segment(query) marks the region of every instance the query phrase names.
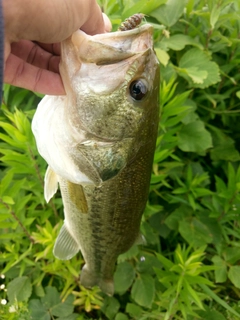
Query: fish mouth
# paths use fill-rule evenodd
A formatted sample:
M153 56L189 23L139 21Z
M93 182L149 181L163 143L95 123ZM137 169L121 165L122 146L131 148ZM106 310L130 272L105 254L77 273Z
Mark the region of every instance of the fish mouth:
M88 35L81 30L77 30L73 35L61 43L61 53L63 58L60 63L60 71L64 84L66 92L68 92L69 84L66 80L75 75L81 67L81 63L93 63L100 66L103 65L113 64L131 57L139 53L143 53L148 49L153 47L153 41L152 36L153 32L153 28L151 24L146 24L131 30L123 31L118 31L110 33L99 34L92 36ZM68 49L72 46L71 50Z

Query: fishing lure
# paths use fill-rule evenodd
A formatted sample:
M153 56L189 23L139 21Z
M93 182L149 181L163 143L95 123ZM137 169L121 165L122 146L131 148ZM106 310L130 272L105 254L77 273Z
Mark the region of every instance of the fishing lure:
M136 13L138 14L135 14L125 20L118 29L118 31L125 31L133 29L137 27L142 21L145 15L141 13Z

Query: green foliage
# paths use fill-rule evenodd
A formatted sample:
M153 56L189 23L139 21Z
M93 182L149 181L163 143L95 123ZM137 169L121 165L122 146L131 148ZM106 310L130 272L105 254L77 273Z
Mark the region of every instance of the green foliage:
M79 273L84 262L80 254L69 261L59 261L52 256L52 249L62 224L63 214L60 193L47 205L43 197L43 181L46 165L38 154L30 125L33 114L40 99L39 95L6 85L0 120L0 301L0 319L21 320L35 319L44 320L98 319L123 320L131 319L190 320L238 320L240 316L240 283L239 278L240 266L240 194L239 118L240 94L239 80L240 42L240 9L238 0L148 0L98 0L101 7L110 17L115 31L125 18L137 12L146 14L145 19L154 26L154 41L156 53L161 63L160 107L161 115L148 203L142 220L141 229L147 244L140 247L135 246L119 257L114 277L115 297L108 297L95 288L89 290L82 287L79 282Z
M54 315L54 319L63 320L77 320L78 315L73 313L74 306L73 305L74 297L71 295L68 296L66 300L62 302L60 298L60 294L58 293L56 288L50 286L45 288L46 294L39 299L34 299L30 300L29 307L30 313L32 319L41 320L51 320Z

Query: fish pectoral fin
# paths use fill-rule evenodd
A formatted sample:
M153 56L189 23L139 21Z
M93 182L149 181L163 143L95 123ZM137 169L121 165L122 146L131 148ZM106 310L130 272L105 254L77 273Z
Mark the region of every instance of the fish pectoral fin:
M48 203L53 196L57 191L58 187L58 181L57 174L48 166L45 176L44 181L44 196L47 203Z
M75 240L71 235L64 224L61 229L56 241L53 249L53 253L55 257L61 260L68 260L70 259L77 254L79 250L79 246Z

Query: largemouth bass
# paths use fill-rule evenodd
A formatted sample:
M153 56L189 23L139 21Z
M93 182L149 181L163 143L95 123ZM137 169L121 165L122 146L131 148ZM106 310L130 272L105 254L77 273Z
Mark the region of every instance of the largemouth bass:
M54 247L54 255L60 259L70 259L81 250L85 263L80 276L80 283L86 287L99 286L102 291L110 295L114 294L113 276L115 265L118 255L128 250L138 239L141 219L147 200L158 125L159 64L153 50L152 37L152 27L148 24L132 30L90 36L79 30L61 44L62 56L60 70L67 96L46 96L39 104L33 120L32 127L39 152L49 165L45 177L44 195L48 202L57 190L59 184L63 201L65 220Z

